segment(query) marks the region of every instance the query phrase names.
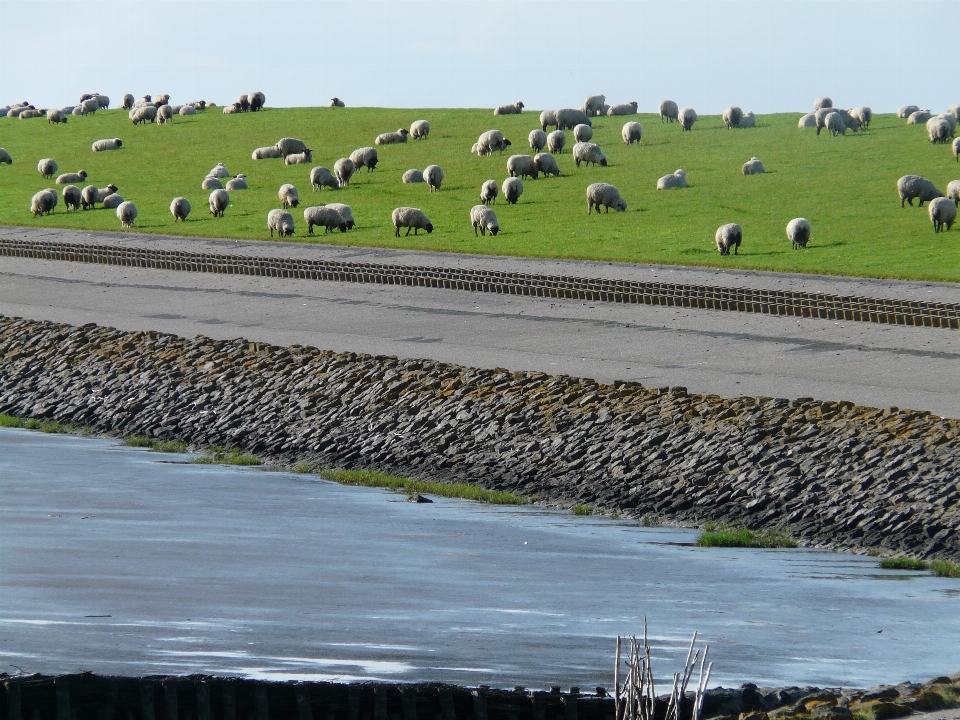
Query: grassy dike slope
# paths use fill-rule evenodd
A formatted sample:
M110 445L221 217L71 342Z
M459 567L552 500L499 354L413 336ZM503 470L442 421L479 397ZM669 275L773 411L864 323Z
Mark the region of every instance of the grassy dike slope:
M216 108L192 117L176 117L169 126L132 126L125 111L105 111L55 127L42 120L0 119L0 144L14 156L13 166L0 166L0 224L119 230L114 211L66 213L62 200L54 216L33 219L29 212L31 194L54 183L40 177L35 165L42 156L57 159L62 173L86 169L89 181L101 187L112 181L138 208L137 232L269 240L265 215L279 204L276 193L281 183L294 183L301 192L295 240L448 251L699 265L952 281L960 281L960 231L935 236L925 208L900 209L895 181L907 172L929 177L942 191L960 172L948 146L930 145L923 126L910 126L890 115L876 117L869 131L836 138L796 128L797 114L760 116L756 129L728 131L717 116L702 117L689 134L650 115L594 119L594 139L608 155L609 167L576 168L568 148L559 158L562 177L527 181L518 206L495 205L503 232L497 237L476 238L469 223L469 208L478 202L480 184L491 177L502 183L509 153L479 159L469 149L483 130L501 128L518 153L530 152L526 137L539 121L536 112L494 118L489 110L330 108L271 109L226 117ZM432 130L428 140L379 148L380 163L375 173L358 172L348 189L311 193L308 176L313 165L330 166L357 147L372 145L376 134L408 126L418 118L430 119ZM336 201L351 204L359 227L346 235L307 236L302 207ZM251 190L232 193L225 218L209 216L202 177L220 160L234 173L246 173ZM301 137L315 152L312 165L287 166L276 160L251 161L253 148L273 144L282 136ZM596 180L616 184L630 206L627 212L597 218L586 214L585 187ZM398 205L422 207L437 228L432 235L394 239L389 213ZM744 226L745 240L739 256L720 258L712 242L717 226L734 221ZM442 192L431 194L424 184L402 185L399 177L406 170L434 163L447 173ZM783 232L787 222L795 216L809 217L815 231L808 250L793 251ZM680 167L686 170L690 188L657 193L656 178ZM626 120L639 120L645 129L642 145L627 147L620 139L620 129ZM194 204L188 223L174 225L168 205L179 194ZM89 147L95 139L117 136L125 142L121 151L93 153ZM765 175L743 176L739 168L752 156L758 156L769 170Z

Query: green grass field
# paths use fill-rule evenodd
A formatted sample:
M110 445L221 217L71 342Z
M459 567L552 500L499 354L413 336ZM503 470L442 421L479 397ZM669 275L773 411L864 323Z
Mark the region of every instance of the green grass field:
M15 158L12 166L0 165L0 224L120 230L114 210L66 213L62 200L53 216L33 218L28 210L33 193L54 183L41 177L35 167L42 156L57 159L61 173L85 169L95 185L117 184L120 194L138 206L137 232L269 240L265 215L278 205L277 188L290 181L301 191L295 240L445 251L679 264L953 281L960 281L960 228L935 236L925 208L900 208L896 187L897 178L910 172L930 178L942 191L960 172L948 146L929 144L923 126L910 126L891 115L876 116L869 131L836 138L796 128L797 113L761 116L755 129L727 131L718 116L701 117L690 134L651 115L594 119L594 139L608 156L609 166L576 169L571 156L572 132L560 161L562 177L524 181L525 191L517 206L495 205L502 231L497 237L475 237L468 217L483 181L492 178L502 184L510 152L480 159L469 152L480 133L497 126L513 141L512 151L529 154L528 132L538 125L538 112L496 117L488 110L329 108L276 109L226 116L216 107L193 117L177 117L168 126L132 126L123 110L102 111L91 117L71 117L67 126L48 125L45 120L0 119L0 143ZM408 126L421 117L433 125L428 140L379 148L380 163L375 173L358 172L349 188L311 193L308 165L284 166L281 160L251 160L251 151L286 136L301 137L314 151L314 165L329 166L358 147L372 145L376 134ZM225 218L211 217L201 181L219 160L233 173L246 173L251 190L232 193ZM346 234L308 236L302 207L336 201L352 206L358 228ZM629 204L628 211L595 217L586 214L585 187L596 180L614 183ZM429 235L394 238L389 214L399 205L422 207L437 228ZM740 255L720 258L713 244L717 226L736 221L745 229ZM402 185L402 172L436 163L447 174L441 193L430 194L425 184ZM793 251L784 234L785 223L796 216L808 217L814 228L809 249ZM690 188L656 192L656 179L680 167L686 170ZM186 224L174 224L168 204L178 194L189 198L194 210ZM642 144L628 147L619 138L626 120L639 120L645 130ZM123 150L93 154L90 143L105 137L122 137ZM739 168L752 156L760 157L768 173L744 177Z

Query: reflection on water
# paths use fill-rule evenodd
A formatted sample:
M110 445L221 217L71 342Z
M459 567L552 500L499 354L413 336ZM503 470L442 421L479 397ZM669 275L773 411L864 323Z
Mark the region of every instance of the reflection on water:
M878 569L874 558L801 550L698 549L693 531L587 518L532 507L504 508L443 499L416 505L386 491L335 485L308 476L170 462L179 459L102 441L0 429L0 662L34 672L204 673L271 679L349 680L354 679L429 680L502 686L609 685L614 636L641 631L643 614L650 618L658 677L678 670L694 629L711 647L715 681L724 684L868 685L934 676L960 668L960 585L957 580Z

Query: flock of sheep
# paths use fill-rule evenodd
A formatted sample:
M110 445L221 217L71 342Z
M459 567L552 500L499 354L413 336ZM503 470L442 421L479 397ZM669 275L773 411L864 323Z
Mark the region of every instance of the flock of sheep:
M492 208L501 192L508 204L516 204L523 192L523 178L561 175L556 157L567 145L566 130L573 133L572 157L578 169L581 164L607 166L606 155L593 140L592 117L636 115L637 102L608 105L604 95L591 95L580 107L542 111L538 128L530 131L527 139L534 156L518 154L507 159L508 176L502 185L491 179L481 184L480 203L469 210L474 233L497 235L501 228ZM115 209L122 227L131 227L139 214L135 205L118 195L116 185L77 187L88 175L82 170L57 176L67 210L90 209L100 203L104 208ZM897 182L901 205L929 202L928 210L935 232L949 230L956 218L960 195L960 179L950 183L945 196L926 178L909 174ZM849 110L835 109L829 97L816 99L813 112L800 118L799 128L827 129L834 136L869 127L873 111L864 105ZM347 187L357 170L375 171L380 158L376 147L362 147L335 162L332 169L314 166L308 175L313 190ZM121 102L133 124L167 122L175 115L191 115L217 105L200 100L182 105L169 105L169 95L136 99L128 93ZM45 116L49 123L65 123L68 117L91 114L110 106L109 98L96 93L83 95L76 106L46 110L24 103L0 109L0 114L21 119ZM249 189L245 174L231 175L222 162L208 172L200 187L211 191L208 200L210 214L221 218L230 203L230 192ZM925 122L931 143L946 143L956 135L960 105L953 105L948 112L935 116L914 106L903 106L898 115L912 125ZM355 224L351 208L341 202L307 208L302 212L310 234L321 225L326 232L351 230ZM286 165L313 163L313 152L301 139L284 137L274 145L253 149L252 160L282 159ZM277 195L283 207L269 211L266 222L270 235L289 236L295 233L295 221L288 209L299 207L299 193L293 184L282 184ZM626 211L627 203L614 185L598 182L586 187L588 214L601 208ZM397 237L402 229L432 233L434 225L420 208L398 207L390 217ZM409 127L378 135L373 144L378 147L428 138L431 123L419 119ZM677 122L683 131L691 131L698 118L695 110L666 99L659 107L661 122ZM483 132L470 150L481 157L501 153L513 144L499 129ZM425 183L431 192L440 190L445 176L441 167L431 164L423 170L409 169L402 175L402 183ZM714 238L720 254L737 253L743 239L743 228L734 222L719 227ZM794 217L785 228L793 248L805 248L812 234L809 220ZM223 108L224 115L263 109L266 98L262 91L241 95L236 102ZM34 216L52 213L59 202L57 192L47 188L33 195L30 208ZM756 127L755 115L732 105L722 113L727 129ZM658 191L687 187L686 171L680 169L657 180ZM626 121L620 134L627 146L641 141L643 129L639 122ZM192 208L186 197L176 197L169 206L175 222L187 220ZM94 141L92 151L99 152L123 148L120 137ZM60 166L50 157L38 162L38 170L44 178L53 178ZM754 156L741 167L744 175L765 173L763 163ZM494 116L523 113L523 102L496 107ZM13 163L8 151L0 147L0 163ZM952 145L954 155L960 163L960 137ZM345 107L342 99L332 98L330 107Z

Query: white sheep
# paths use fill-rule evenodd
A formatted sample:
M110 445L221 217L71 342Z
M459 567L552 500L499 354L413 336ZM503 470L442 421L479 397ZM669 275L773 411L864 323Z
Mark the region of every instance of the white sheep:
M392 223L395 228L395 237L400 237L400 227L407 227L406 237L410 234L412 228L417 236L419 229L424 229L428 234L432 233L434 227L427 216L419 208L405 207L398 207L392 213Z
M673 173L659 178L657 184L657 190L663 190L677 188L684 188L688 187L684 169L678 169Z
M547 148L550 153L562 153L566 143L566 134L561 130L554 130L547 137Z
M234 104L224 106L222 112L225 115L235 114L243 111L239 103L232 103Z
M308 149L305 143L300 139L288 137L283 137L275 145L281 156L284 157L291 154L304 152Z
M285 210L286 209L292 207L296 208L299 203L299 197L297 189L293 184L283 184L279 189L278 196L282 203Z
M55 208L58 203L58 194L52 189L46 189L38 192L31 198L31 212L35 218L43 214L49 215L54 212Z
M355 165L358 171L361 168L366 168L368 173L374 171L379 161L378 152L374 147L363 147L355 150L350 154L349 158Z
M953 134L952 129L948 121L941 117L931 117L926 124L928 135L930 142L936 144L945 144L949 141Z
M335 162L333 170L334 174L338 181L341 188L348 186L352 177L356 170L356 166L353 161L348 158L340 158Z
M33 109L29 109L20 113L19 118L22 120L27 119L31 119L43 116L45 114L39 110Z
M847 127L843 117L839 112L830 112L825 119L825 127L830 132L831 136L835 137L838 135L845 135Z
M500 230L498 220L494 211L482 203L481 205L472 206L470 213L471 223L475 232L476 237L478 233L484 236L489 231L492 236L496 236Z
M624 124L621 133L622 138L626 145L630 145L634 143L640 143L642 136L642 127L640 123L633 121L631 121Z
M308 149L306 151L299 153L294 153L287 155L284 159L284 164L288 165L313 163L313 157L312 150Z
M11 156L9 152L4 148L0 148L0 163L11 165L13 161Z
M694 124L698 117L696 111L692 108L686 107L681 109L680 109L678 117L683 131L691 131Z
M925 124L932 116L932 112L929 110L918 110L910 115L907 120L907 124Z
M950 127L951 138L955 134L958 124L958 120L953 114L948 112L935 116L946 121Z
M341 216L346 224L348 230L355 228L355 221L350 206L340 203L328 203L326 207L336 210Z
M960 136L953 141L952 147L953 153L957 162L960 162Z
M730 106L723 111L722 118L728 130L729 129L738 128L743 117L743 112L741 108L737 106Z
M91 114L95 114L100 108L99 101L95 98L91 98L82 102L80 105L83 115Z
M679 109L677 103L671 100L662 100L659 106L659 113L662 121L673 122L678 121L679 113Z
M935 233L949 231L957 216L957 204L947 198L936 198L929 203L928 210L929 216L934 227Z
M484 132L479 137L477 144L477 154L483 156L489 156L496 152L501 153L513 143L506 139L501 131L497 129L493 129Z
M265 104L265 94L260 91L256 91L247 95L251 113L252 112L256 112L262 109Z
M67 173L59 175L55 181L56 184L60 185L65 184L82 183L88 176L85 170L81 170L76 173Z
M828 97L824 96L818 98L814 101L813 108L815 112L820 109L831 108L833 107L833 101Z
M271 159L284 157L283 156L280 149L275 146L271 146L267 147L256 148L252 153L252 159L256 160L263 159Z
M627 210L627 204L615 186L607 183L593 183L586 188L586 196L588 204L588 214L591 214L592 210L596 208L599 216L601 206L605 207L608 214L611 207L620 212Z
M811 226L809 221L805 218L793 218L786 226L786 235L791 242L793 249L806 248L811 235Z
M66 115L61 110L55 109L51 109L47 111L46 115L49 125L50 123L57 124L66 123L68 119Z
M637 114L638 110L638 102L633 101L628 103L618 104L609 107L604 114L608 116L620 116Z
M428 186L430 192L437 192L440 190L444 176L443 170L437 165L429 165L424 169L423 174L424 181Z
M220 179L212 176L206 176L202 182L201 189L206 190L212 190L223 189L223 184Z
M960 205L960 180L953 180L948 183L946 197L954 202L955 204Z
M552 154L546 153L538 153L534 158L534 163L537 170L547 176L560 177L560 169L557 160Z
M557 125L558 130L572 129L579 124L593 125L586 113L581 109L562 108L556 111Z
M920 110L919 106L913 105L907 105L901 107L898 111L898 118L903 119L909 118L911 114Z
M861 125L859 118L855 117L850 111L838 108L833 110L841 116L847 130L850 130L854 132L858 131Z
M103 209L115 209L121 205L125 201L123 197L116 193L113 193L103 198L102 203Z
M814 112L815 122L816 120L817 135L819 135L821 130L826 127L826 117L835 111L831 108L822 108Z
M44 178L52 178L54 174L58 171L59 167L58 163L53 158L45 158L38 161L37 169Z
M69 212L71 208L75 211L80 209L82 202L82 194L80 189L73 185L67 185L62 189L62 194L67 211Z
M134 100L134 96L129 93L123 94L121 109L130 110L133 106Z
M740 119L739 128L743 129L752 128L756 127L756 117L753 111L745 111L741 120Z
M187 104L179 108L178 114L181 116L191 116L198 114L196 109L193 105Z
M729 255L732 247L734 251L734 254L738 254L738 249L742 242L743 231L740 225L735 223L729 223L719 227L715 236L716 246L721 255Z
M329 107L334 108L341 108L345 107L345 103L337 97L333 97L330 102Z
M225 187L225 189L229 192L250 189L245 175L241 173L234 178L228 181Z
M310 173L310 180L313 191L322 190L323 186L333 189L339 189L339 183L330 170L322 166L313 167Z
M486 205L495 204L499 191L499 187L496 180L491 179L484 182L481 187L480 199L482 203Z
M519 178L509 177L505 179L502 185L502 192L508 204L516 204L523 191L523 183Z
M292 214L284 210L278 209L273 209L268 213L267 224L272 239L275 229L278 233L279 237L292 236L295 230L294 220Z
M523 102L518 101L518 102L511 104L498 106L494 111L494 115L521 114L524 106Z
M424 176L422 171L418 169L409 169L402 175L402 182L406 184L424 183Z
M755 157L753 157L742 166L742 174L747 175L765 173L765 168L760 160Z
M119 138L114 138L110 139L103 139L96 141L92 144L92 151L97 152L120 149L122 146L122 140Z
M116 210L117 217L121 222L121 228L131 228L138 215L138 211L134 203L129 201L125 201L118 206Z
M603 94L598 94L587 97L579 110L588 116L597 116L607 100Z
M375 140L376 145L398 144L407 143L407 139L409 134L408 130L404 128L400 128L395 132L384 133L377 136Z
M154 122L156 121L158 109L152 105L145 105L131 110L130 117L134 125L141 124L148 122Z
M96 98L99 104L100 109L108 109L110 104L110 97L100 94L96 94Z
M314 226L323 226L325 234L339 229L344 234L347 230L346 223L341 214L334 209L324 206L315 206L305 208L303 215L304 219L308 226L308 233L312 235Z
M947 112L951 114L960 122L960 103L953 105L949 107Z
M229 205L230 201L230 197L227 191L222 189L212 191L209 197L209 205L210 213L216 217L223 217L225 210Z
M857 106L849 111L852 116L858 119L862 126L866 129L868 128L872 120L872 109L868 106Z
M185 221L192 209L190 201L183 197L175 197L170 204L170 211L176 221L185 222Z
M576 142L588 142L592 139L593 133L592 127L584 124L576 125L573 130L574 137Z
M816 117L814 113L809 113L802 116L799 121L797 126L801 129L810 127L817 128L817 122Z
M580 167L581 163L599 165L604 167L608 166L606 157L598 145L594 143L584 142L578 142L573 147L572 154L575 161L576 167Z
M531 177L536 180L538 176L538 171L534 159L527 155L513 155L508 159L507 164L508 174L512 177Z
M902 208L904 207L904 200L912 207L914 198L919 198L919 207L922 207L923 203L944 196L942 192L938 190L930 180L916 175L904 175L898 181L897 186Z
M220 162L206 174L210 177L221 178L228 178L232 176L231 174L223 162Z
M558 125L557 118L557 110L545 110L541 112L539 119L541 127L541 129L545 132L548 126L552 126L556 127Z
M81 192L81 201L83 210L92 209L96 207L96 203L103 202L105 198L117 192L118 187L110 183L107 187L100 189L93 185L89 185L83 188Z
M546 132L538 128L531 131L528 136L528 141L531 148L536 154L546 147L547 139Z

